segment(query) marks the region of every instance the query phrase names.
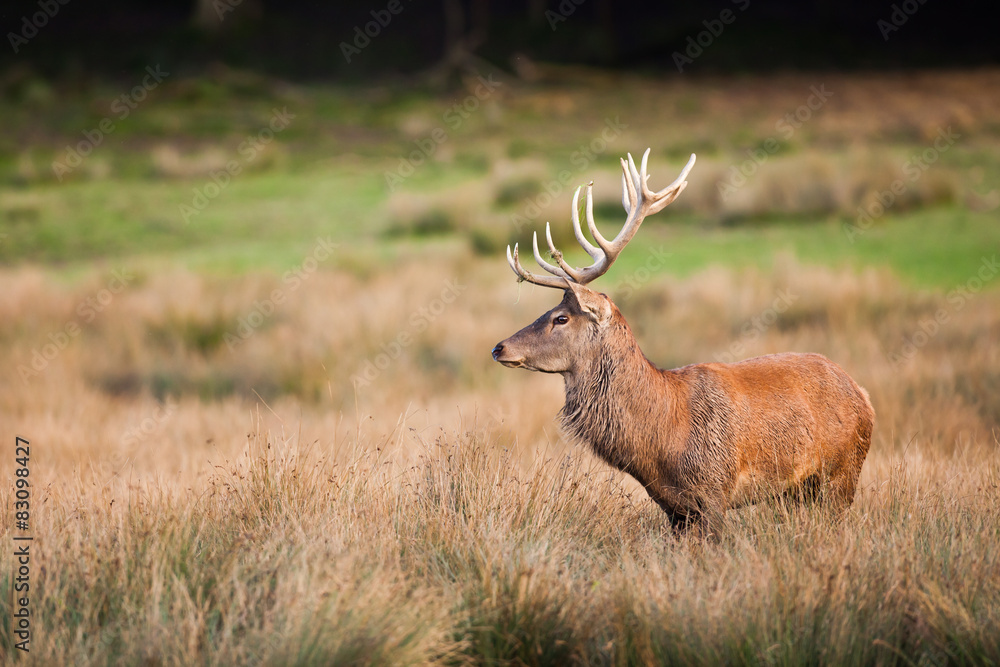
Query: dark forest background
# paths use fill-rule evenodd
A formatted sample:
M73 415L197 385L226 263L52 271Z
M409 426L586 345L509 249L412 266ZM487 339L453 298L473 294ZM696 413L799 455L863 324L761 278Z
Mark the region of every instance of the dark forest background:
M779 0L752 0L676 3L644 1L581 0L502 2L483 0L398 0L401 11L378 30L379 47L345 58L343 43L355 45L356 30L386 12L389 1L345 2L226 0L91 3L79 0L4 1L0 16L6 43L0 51L0 70L19 65L49 77L126 76L151 62L168 62L178 69L195 71L212 62L298 80L366 81L423 74L442 75L471 57L482 58L501 68L511 68L514 57L652 72L677 70L673 58L726 9L738 18L724 28L727 38L711 43L687 71L698 73L764 72L785 70L967 67L996 63L1000 57L995 4L941 0L792 2ZM11 35L24 34L24 20L47 8L50 16L37 36L15 50Z

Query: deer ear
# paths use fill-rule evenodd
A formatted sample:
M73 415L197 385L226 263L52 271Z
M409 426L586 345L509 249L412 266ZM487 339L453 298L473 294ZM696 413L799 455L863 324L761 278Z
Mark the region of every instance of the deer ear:
M606 296L593 291L588 288L566 280L568 286L567 294L570 294L579 306L581 311L593 317L598 324L603 324L611 320L612 310L610 301Z

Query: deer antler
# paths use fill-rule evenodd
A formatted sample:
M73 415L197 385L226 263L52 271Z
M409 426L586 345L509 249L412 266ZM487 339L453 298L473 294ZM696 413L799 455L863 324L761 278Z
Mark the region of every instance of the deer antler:
M643 155L640 168L637 172L632 156L628 153L628 162L621 158L622 174L622 203L628 216L624 225L613 241L606 240L597 229L593 216L592 182L586 185L586 218L589 230L597 245L592 245L582 232L578 212L578 203L581 188L577 188L573 198L572 219L575 237L594 262L591 266L584 268L575 268L566 263L561 252L556 249L551 236L550 225L546 222L546 238L551 254L559 266L551 264L543 259L539 251L536 231L533 236L533 246L534 256L539 265L554 276L536 275L525 270L520 264L517 243L512 252L509 245L507 251L508 262L519 279L543 286L566 289L568 280L583 286L607 272L622 250L634 236L645 217L659 212L673 201L687 186L686 177L695 164L696 157L693 153L679 176L669 186L657 192L651 191L647 184L648 176L646 170L650 148Z

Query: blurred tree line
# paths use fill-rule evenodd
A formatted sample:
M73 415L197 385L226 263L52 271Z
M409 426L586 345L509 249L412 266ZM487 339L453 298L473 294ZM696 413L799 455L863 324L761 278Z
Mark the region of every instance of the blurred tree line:
M214 61L300 80L318 79L362 82L377 78L443 81L482 58L500 67L515 69L518 62L545 61L658 72L697 73L847 68L852 69L971 66L995 64L1000 58L1000 40L995 39L996 3L928 0L823 0L807 3L784 0L715 0L685 3L641 0L625 3L608 0L371 0L333 3L313 0L156 0L140 3L118 0L95 3L78 0L6 0L0 10L6 45L0 51L1 71L26 67L50 77L120 76L158 61L192 72Z

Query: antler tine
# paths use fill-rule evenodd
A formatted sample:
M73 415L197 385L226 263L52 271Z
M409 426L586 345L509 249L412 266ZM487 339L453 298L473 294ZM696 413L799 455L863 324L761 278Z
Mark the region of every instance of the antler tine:
M547 262L541 255L537 241L537 232L533 232L533 251L536 262L543 268L550 273L559 277L567 277L567 275L562 269ZM555 255L562 255L554 247L551 242L551 236L547 233L551 252Z
M577 270L570 266L566 263L561 252L556 249L551 234L550 224L546 222L546 238L551 254L556 260L565 275L578 283L581 277L577 274Z
M635 163L630 153L627 153L630 176L632 181L634 182L637 193L641 195L643 191L642 185L643 185L640 175L636 168Z
M631 175L628 163L622 158L620 161L623 172L623 203L627 195L629 206L625 208L628 212L629 216L635 211L638 204L639 203L635 183Z
M640 185L641 190L644 199L653 199L656 195L648 188L648 180L649 176L647 172L647 165L648 159L651 149L647 148L642 157L639 175Z
M598 258L600 260L605 258L611 247L611 243L605 239L598 229L594 220L593 213L593 203L592 190L593 184L592 182L587 185L586 206L586 218L589 229L597 244L600 248L602 252L602 257Z
M622 204L625 211L627 215L631 212L631 208L628 196L627 184L626 177L623 170L622 177Z
M609 256L608 266L614 262L618 254L636 232L644 217L650 198L644 194L648 189L645 183L645 167L641 175L636 169L632 156L629 152L626 159L620 160L623 171L623 179L627 188L627 193L623 191L623 202L626 195L629 201L628 214L625 223L613 241L607 244L604 250ZM643 157L643 166L644 168L649 149Z
M571 217L575 236L578 242L593 259L600 259L602 253L600 249L589 242L589 241L583 234L579 220L578 204L580 191L583 186L579 186L576 190L573 197Z
M553 276L541 276L530 273L521 266L518 255L518 244L514 245L513 253L507 248L508 262L518 278L539 285L566 289L571 282L583 285L606 273L622 250L634 236L645 217L661 210L675 199L687 186L686 178L694 165L697 157L693 154L680 174L669 186L657 192L649 189L647 168L650 151L647 147L637 170L631 154L627 154L627 161L621 158L623 195L622 203L627 213L626 221L614 240L609 242L599 231L593 217L593 182L587 184L585 209L587 224L597 246L591 244L583 234L579 219L579 187L574 194L571 218L576 239L587 253L596 261L590 266L582 269L571 267L556 248L552 238L550 225L546 222L546 240L552 255L560 266L549 263L541 256L537 241L537 231L533 236L533 253L538 264Z
M647 183L648 175L647 170L648 158L651 149L647 148L642 157L640 171L636 171L634 162L629 154L629 168L631 175L637 182L638 192L634 195L638 200L633 206L623 227L612 243L613 249L616 254L628 243L635 234L646 216L659 212L675 199L687 185L685 178L693 166L696 159L694 153L677 179L669 186L658 192L650 190ZM629 187L629 195L631 199L636 188Z
M686 177L695 164L696 158L695 154L692 154L688 162L680 174L670 185L656 193L649 193L653 201L646 215L655 214L664 208L677 198L686 187L687 185Z
M512 269L519 279L535 284L543 286L565 289L567 281L563 278L558 278L554 276L540 276L527 271L520 264L518 252L518 244L515 243L512 255L510 246L507 247L507 256L508 262Z
M672 183L662 190L654 194L654 197L658 198L663 196L673 189L683 189L683 184L695 164L696 160L696 155L692 153L686 165L683 169L680 174Z

